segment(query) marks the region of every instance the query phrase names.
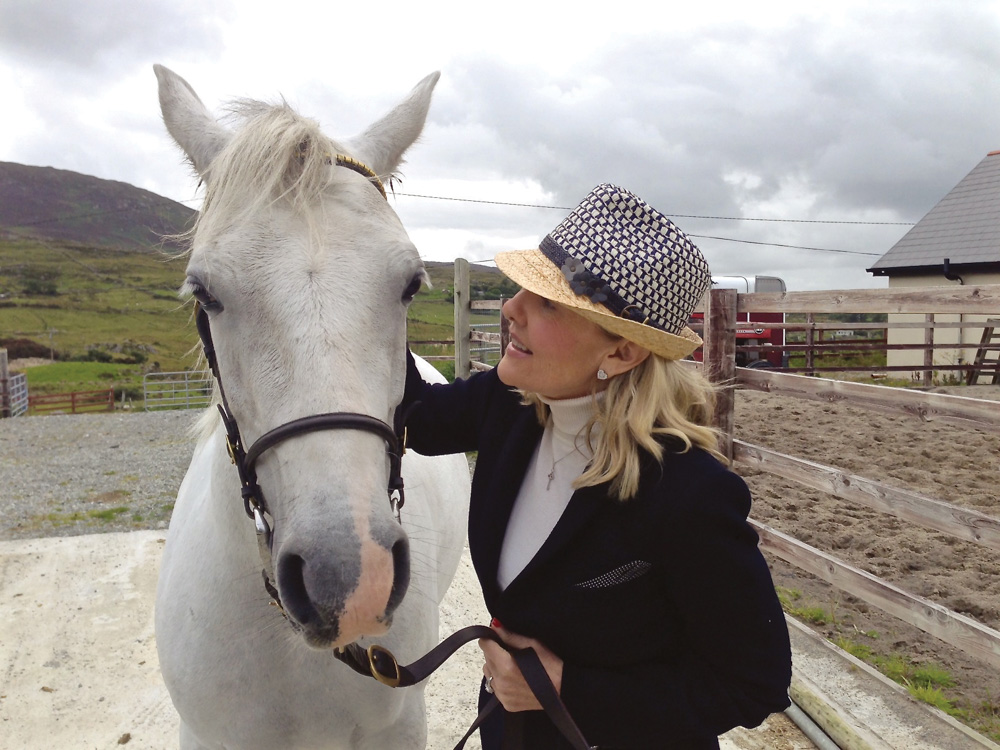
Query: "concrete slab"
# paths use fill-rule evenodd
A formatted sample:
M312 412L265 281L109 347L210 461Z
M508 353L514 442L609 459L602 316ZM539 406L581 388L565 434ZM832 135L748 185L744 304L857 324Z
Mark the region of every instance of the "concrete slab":
M904 688L794 620L788 619L793 651L793 684L790 692L794 701L815 719L841 748L863 748L874 750L901 748L908 750L1000 750L999 746L941 711L912 698Z
M176 747L177 719L159 673L154 640L152 609L159 560L165 536L162 532L146 532L41 539L0 543L0 746L6 748L110 748L133 741L135 747L155 749Z
M153 603L159 560L166 537L163 531L138 532L0 542L0 748L36 749L138 747L148 750L176 749L178 720L159 674L153 628ZM811 686L844 722L865 728L871 741L854 747L926 748L932 750L997 747L977 741L871 675L863 669L831 656L830 646L793 627L796 674L800 685ZM431 750L451 748L474 717L474 697L482 662L478 649L470 643L432 678L427 690ZM782 714L754 730L737 729L722 738L723 750L806 750L815 746ZM467 553L442 609L441 632L446 635L464 625L487 620Z

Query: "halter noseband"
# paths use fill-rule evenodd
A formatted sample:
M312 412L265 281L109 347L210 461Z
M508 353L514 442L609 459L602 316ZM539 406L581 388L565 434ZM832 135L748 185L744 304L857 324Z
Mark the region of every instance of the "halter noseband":
M269 512L256 475L256 461L265 451L292 437L322 430L337 429L350 429L370 432L385 440L390 464L387 492L392 511L398 522L404 502L404 485L401 473L402 456L405 452L404 414L396 411L396 430L378 418L358 413L338 412L313 415L290 421L267 432L246 449L237 423L227 401L207 314L200 304L196 304L195 313L196 324L206 359L218 385L221 402L218 407L227 435L227 450L239 476L244 507L247 516L254 521L263 569L262 574L264 585L276 606L284 612L276 586L271 557L272 530L265 516ZM370 180L385 198L386 193L376 173L364 164L348 156L337 154L334 164L356 171Z

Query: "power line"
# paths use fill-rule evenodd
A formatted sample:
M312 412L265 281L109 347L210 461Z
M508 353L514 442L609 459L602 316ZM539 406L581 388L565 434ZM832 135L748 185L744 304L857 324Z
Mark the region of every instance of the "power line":
M826 224L876 226L913 226L913 222L863 221L851 220L820 220L744 217L705 215L679 214L668 212L662 212L672 217L711 220L766 222L777 223ZM399 192L394 191L394 195L436 200L516 207L551 209L566 211L572 211L574 207L570 207L478 199L474 199Z
M685 214L670 214L677 218L730 221L839 225L874 226L913 226L908 222L891 222L840 220L785 219L754 217L737 217ZM796 245L705 235L689 234L690 237L761 246L768 246L810 251L860 255L878 257L884 253L857 251ZM534 208L571 211L571 207L465 198L396 192L394 195L426 199L521 208ZM17 225L21 227L37 226L84 218L140 210L141 205L122 209L116 209L40 219L28 222L21 222ZM164 198L162 205L180 202Z
M912 222L799 219L735 216L665 213L676 218L725 221L739 221L769 223L782 223L867 226L914 226ZM464 198L449 196L440 196L401 192L396 191L393 195L433 200L522 208L533 208L566 211L571 211L574 207L493 200ZM78 219L140 210L146 206L136 206L124 208L113 209L45 218L24 222L19 222L19 226L36 226ZM175 203L194 203L199 199L189 199L180 201L165 198L161 205Z
M706 235L688 234L689 237L696 237L700 239L710 239L722 241L756 245L779 247L783 248L827 252L833 253L850 254L881 257L884 253L857 251L846 250L805 246L800 246L771 242L755 241Z

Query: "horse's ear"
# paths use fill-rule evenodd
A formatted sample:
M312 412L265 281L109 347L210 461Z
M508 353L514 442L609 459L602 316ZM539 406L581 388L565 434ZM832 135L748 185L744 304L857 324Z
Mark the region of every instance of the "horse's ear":
M401 164L404 152L417 140L424 126L433 90L440 76L440 72L433 72L416 85L407 98L388 113L370 126L361 134L349 140L345 143L352 156L364 162L385 180Z
M153 68L159 83L159 99L164 120L168 131L190 160L199 175L203 178L211 162L229 140L230 133L216 122L187 81L172 71L156 63Z

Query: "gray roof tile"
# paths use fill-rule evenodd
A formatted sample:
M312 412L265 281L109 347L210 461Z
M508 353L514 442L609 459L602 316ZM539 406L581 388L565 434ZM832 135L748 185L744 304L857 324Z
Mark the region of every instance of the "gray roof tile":
M975 263L996 263L1000 268L1000 151L988 155L906 234L868 270L882 272L890 270L926 267L940 267L944 258L949 258L952 265Z

